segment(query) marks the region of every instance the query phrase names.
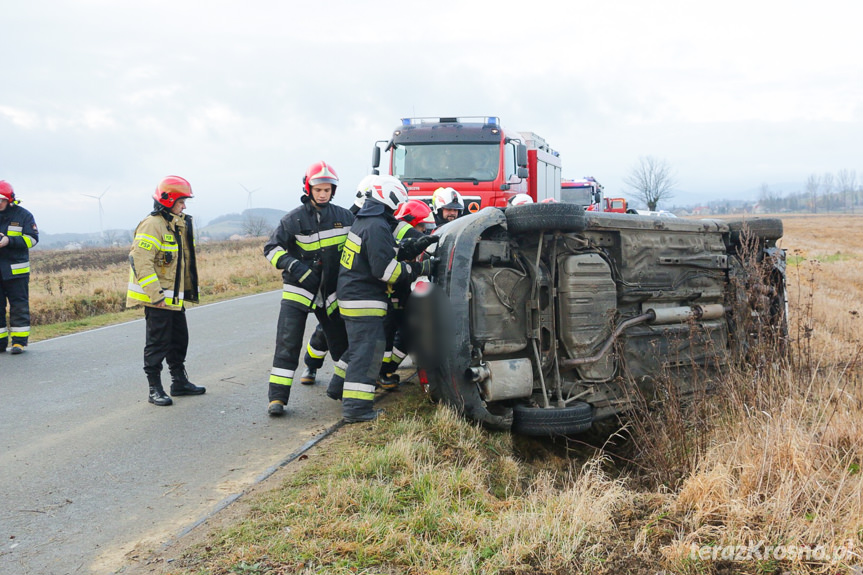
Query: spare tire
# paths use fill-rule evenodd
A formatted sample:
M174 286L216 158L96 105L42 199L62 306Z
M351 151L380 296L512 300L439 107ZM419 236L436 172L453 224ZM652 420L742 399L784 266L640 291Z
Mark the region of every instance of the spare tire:
M728 223L730 231L730 241L732 245L740 245L744 233L744 229L748 228L750 234L756 238L762 240L779 240L783 235L783 224L781 219L777 218L754 218L752 219L743 219L729 220Z
M513 410L513 431L522 435L539 436L567 435L585 432L591 427L593 419L593 410L591 405L584 402L578 401L562 408L553 407L547 408L533 407L518 403Z
M541 203L537 204L525 204L506 208L505 213L508 229L511 233L518 234L532 232L558 230L564 232L580 232L586 230L587 222L583 208L579 205L567 203Z

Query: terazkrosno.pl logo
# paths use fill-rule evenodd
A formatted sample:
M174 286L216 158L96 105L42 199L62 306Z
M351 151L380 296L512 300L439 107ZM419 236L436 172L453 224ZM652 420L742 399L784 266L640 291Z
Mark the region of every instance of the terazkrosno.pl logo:
M690 544L689 559L699 559L703 561L744 561L775 560L828 562L833 563L838 562L855 563L862 560L853 550L853 544L849 541L845 545L831 546L819 545L815 546L799 545L768 545L763 541L749 545L701 546L694 543ZM863 575L863 563L861 566L852 568L851 575Z

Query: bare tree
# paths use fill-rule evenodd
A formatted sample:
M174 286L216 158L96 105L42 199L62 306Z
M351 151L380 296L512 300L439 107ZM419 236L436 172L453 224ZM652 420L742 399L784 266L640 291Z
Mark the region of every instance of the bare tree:
M759 201L764 210L771 212L779 211L782 203L782 191L774 191L770 189L767 183L762 183L760 188Z
M834 187L834 177L832 173L827 172L822 176L821 183L821 192L824 205L828 212L832 207L832 194Z
M817 213L818 192L821 186L821 178L815 174L811 174L808 178L806 184L806 192L810 195L811 207L813 213Z
M856 170L841 169L837 174L837 186L842 195L842 208L846 210L849 206L849 197L851 201L850 203L851 211L853 214L854 195L857 184L856 181Z
M672 189L677 183L670 166L665 160L655 158L651 156L639 158L639 164L631 169L630 173L623 180L633 191L634 195L647 205L648 210L655 211L660 201L667 200L673 197Z
M267 235L270 231L270 227L266 219L262 216L256 216L247 212L244 217L242 223L242 228L244 235L252 237L259 237Z

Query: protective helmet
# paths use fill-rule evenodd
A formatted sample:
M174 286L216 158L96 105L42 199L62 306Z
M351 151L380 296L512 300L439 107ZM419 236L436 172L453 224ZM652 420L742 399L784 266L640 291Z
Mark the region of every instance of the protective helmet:
M175 176L168 176L159 183L154 193L153 198L159 204L170 209L179 198L192 198L193 196L191 187L188 181L181 177Z
M432 202L432 207L435 214L439 212L440 209L454 209L460 211L464 211L464 203L459 193L454 189L450 187L440 187L434 191Z
M10 204L15 202L15 195L14 191L12 187L8 182L0 180L0 197L5 198Z
M332 184L333 191L332 196L334 196L339 181L336 172L330 165L323 161L319 161L309 166L303 179L304 190L306 195L310 195L312 187L319 184L323 184L327 183Z
M379 202L393 210L396 210L402 204L408 201L408 194L402 183L396 177L389 175L384 175L380 176L375 176L370 186L370 193L368 198Z
M370 188L374 180L378 176L371 174L362 178L357 186L356 197L354 204L357 208L362 208L366 198L370 195Z
M554 198L550 197L542 200L540 203L558 203L558 201Z
M430 208L425 202L416 199L412 199L400 205L394 214L397 219L405 221L415 227L421 224L434 225L434 218Z
M523 193L519 193L510 198L508 202L509 206L516 206L521 205L530 204L534 203L532 198L527 194Z

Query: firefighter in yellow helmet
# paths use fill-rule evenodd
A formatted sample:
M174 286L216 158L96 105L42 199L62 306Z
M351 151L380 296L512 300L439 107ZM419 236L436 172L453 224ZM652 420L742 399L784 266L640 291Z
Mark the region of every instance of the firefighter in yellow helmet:
M167 362L172 381L170 391L172 396L203 395L206 389L189 381L185 368L185 361L188 344L188 330L185 312L185 302L197 303L199 299L192 217L183 213L188 199L193 197L189 181L177 176L168 176L160 182L154 193L154 210L137 225L130 255L131 270L127 296L127 307L143 305L146 324L146 338L144 352L144 369L149 385L148 402L158 406L167 406L173 403L163 388L161 378L163 360Z

